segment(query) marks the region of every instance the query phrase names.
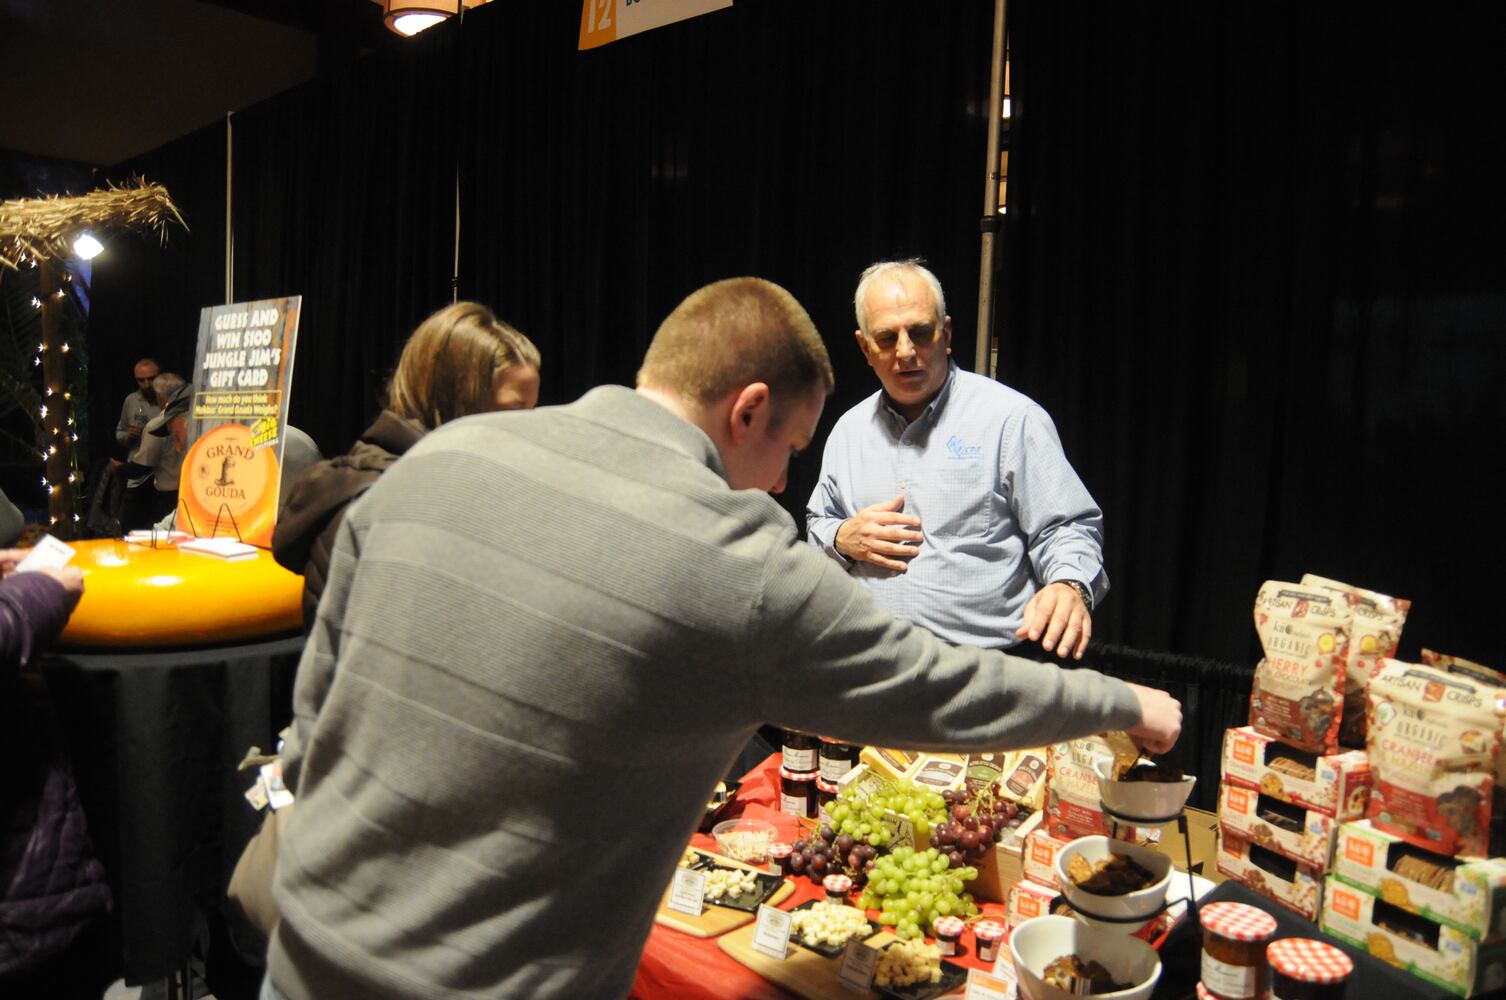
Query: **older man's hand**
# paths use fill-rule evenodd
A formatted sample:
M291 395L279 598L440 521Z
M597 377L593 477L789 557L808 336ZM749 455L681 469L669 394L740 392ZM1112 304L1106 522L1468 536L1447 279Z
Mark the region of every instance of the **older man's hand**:
M833 542L838 551L855 561L872 563L895 572L905 573L909 560L916 555L923 536L918 529L921 523L918 517L902 513L905 497L901 494L887 502L866 507L842 523Z
M1039 590L1025 606L1021 625L1015 632L1016 637L1040 642L1047 653L1055 650L1062 659L1070 656L1080 660L1084 655L1092 630L1091 614L1075 588L1064 583L1053 583Z

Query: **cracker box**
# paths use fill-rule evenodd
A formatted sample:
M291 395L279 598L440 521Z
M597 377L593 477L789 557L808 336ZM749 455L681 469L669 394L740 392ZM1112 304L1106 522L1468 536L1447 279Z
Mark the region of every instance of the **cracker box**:
M926 754L921 756L905 775L909 780L924 788L938 792L961 788L965 783L967 768L967 758L962 755L936 754Z
M1057 889L1044 886L1025 878L1007 890L1006 909L1006 925L1012 930L1026 920L1054 913L1063 898ZM1065 911L1070 915L1070 910Z
M1368 820L1343 824L1339 829L1333 871L1336 877L1407 911L1460 930L1478 941L1506 933L1506 859L1455 858L1432 854L1406 844L1402 838L1376 829Z
M1219 823L1224 830L1299 862L1327 872L1339 821L1323 812L1284 802L1227 781L1221 783L1218 810Z
M1330 875L1326 888L1321 925L1325 933L1459 996L1468 997L1506 987L1506 938L1480 943L1456 928L1406 911Z
M1217 869L1226 876L1283 905L1309 920L1317 920L1323 877L1322 870L1301 864L1225 831L1217 858Z
M860 753L859 762L868 765L871 772L886 780L897 780L904 777L917 763L923 755L918 751L865 746Z
M1039 884L1057 890L1059 886L1055 865L1056 855L1071 841L1053 837L1045 828L1039 828L1025 838L1022 856L1022 866L1025 877Z
M1372 781L1369 759L1365 751L1355 750L1328 756L1316 756L1295 750L1248 727L1230 728L1225 734L1222 761L1222 773L1225 780L1254 789L1282 801L1321 811L1342 821L1362 818L1367 807Z

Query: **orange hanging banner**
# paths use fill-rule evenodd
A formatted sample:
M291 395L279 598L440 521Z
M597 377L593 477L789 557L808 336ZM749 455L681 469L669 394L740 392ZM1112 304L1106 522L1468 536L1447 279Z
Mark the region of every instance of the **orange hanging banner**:
M583 5L578 50L596 48L628 36L731 6L734 0L583 0Z

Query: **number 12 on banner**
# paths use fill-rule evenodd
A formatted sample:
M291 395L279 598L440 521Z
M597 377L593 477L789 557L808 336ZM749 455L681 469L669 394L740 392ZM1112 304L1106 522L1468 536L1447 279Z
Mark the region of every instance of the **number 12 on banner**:
M583 50L599 47L628 36L720 9L732 6L732 0L583 0L583 4L578 49Z

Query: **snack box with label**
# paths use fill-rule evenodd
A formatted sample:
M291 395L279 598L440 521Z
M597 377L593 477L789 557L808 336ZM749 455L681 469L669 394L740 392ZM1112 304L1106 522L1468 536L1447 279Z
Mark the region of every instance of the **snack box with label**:
M976 878L966 884L966 889L978 898L1003 903L1011 886L1022 881L1022 851L1025 842L1033 831L1038 828L1042 813L1033 813L1017 828L1013 830L979 861L974 865L978 873Z
M1506 933L1506 859L1463 858L1437 855L1407 844L1402 838L1376 829L1368 820L1346 823L1339 828L1333 872L1339 879L1402 909L1458 929L1478 941Z
M1217 818L1224 830L1291 859L1324 871L1329 869L1338 821L1323 812L1288 803L1248 788L1226 781L1221 783Z
M1221 772L1226 780L1253 789L1282 801L1321 811L1341 820L1362 818L1368 803L1372 780L1368 755L1360 749L1327 756L1318 756L1293 749L1246 726L1230 729L1225 733Z
M923 755L918 751L865 746L860 753L859 763L866 765L872 773L885 780L897 780L906 776Z
M968 761L966 755L930 754L917 751L869 746L860 751L859 763L867 766L872 773L886 780L905 779L925 787L941 791L961 787L966 779Z
M1317 920L1324 872L1320 869L1307 866L1225 831L1223 835L1217 858L1217 868L1221 873L1310 920Z
M1019 882L1009 888L1005 902L1006 906L1005 922L1007 927L1012 931L1022 923L1035 917L1055 914L1073 916L1073 912L1061 893L1026 879ZM1186 907L1180 904L1175 910L1156 915L1134 931L1132 935L1153 944Z
M1055 869L1056 855L1072 841L1055 837L1043 828L1038 828L1026 837L1022 853L1022 869L1025 877L1038 884L1059 891L1058 879Z
M1321 924L1323 932L1464 998L1506 987L1506 938L1480 943L1458 929L1404 910L1330 875L1326 889Z

